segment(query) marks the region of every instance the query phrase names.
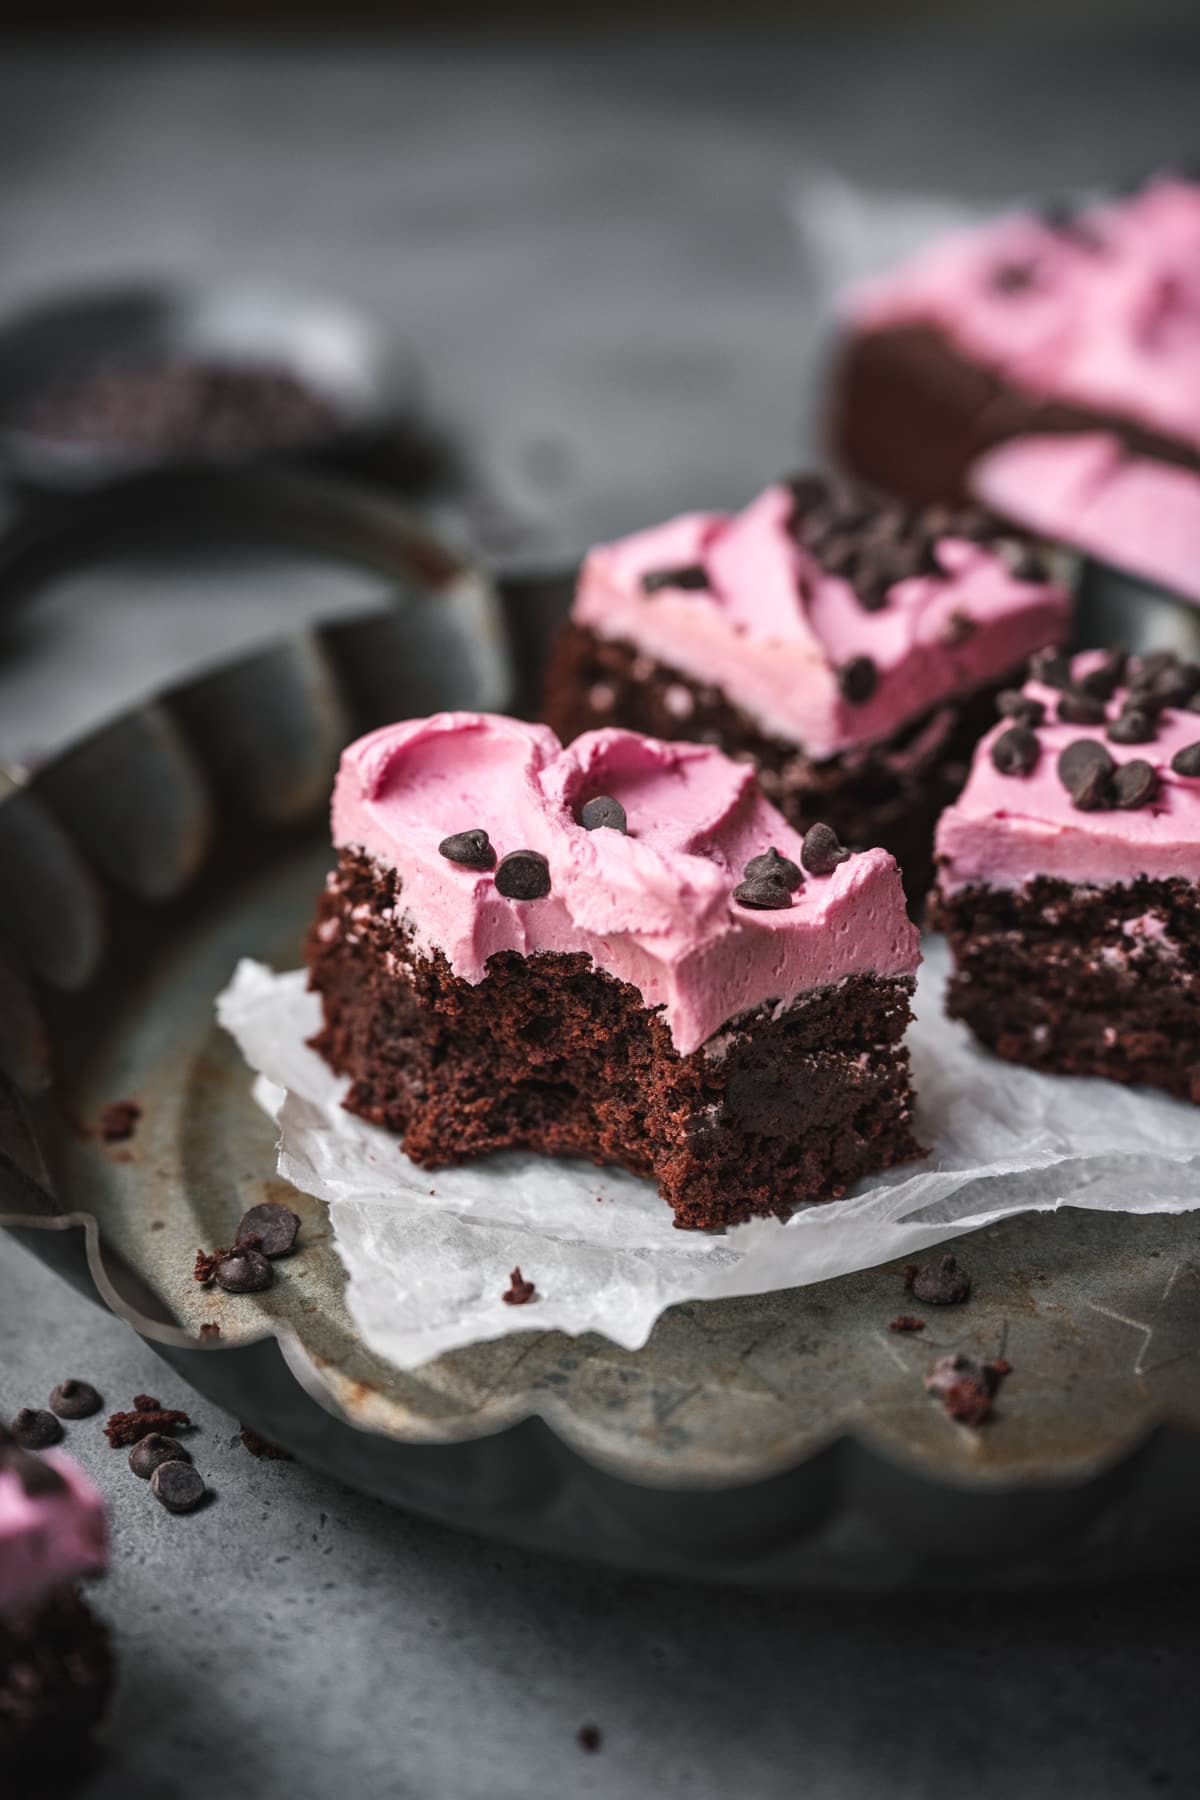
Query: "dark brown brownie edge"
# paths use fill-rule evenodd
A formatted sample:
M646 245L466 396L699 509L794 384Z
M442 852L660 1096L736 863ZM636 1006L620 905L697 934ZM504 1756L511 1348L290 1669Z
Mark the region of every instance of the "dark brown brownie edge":
M95 1762L94 1732L106 1708L113 1681L113 1663L107 1629L78 1594L68 1590L21 1617L0 1618L0 1790L8 1800L62 1800Z
M945 1001L949 1016L963 1020L986 1046L1007 1059L1042 1071L1101 1076L1122 1082L1155 1086L1200 1104L1200 889L1182 878L1089 889L1042 877L1017 890L972 886L948 896L934 893L929 922L948 935L954 963ZM1164 955L1160 942L1123 929L1149 913L1160 919L1172 949Z
M857 850L881 845L897 858L910 902L922 902L932 881L932 843L937 818L962 790L974 745L995 720L994 699L1000 688L1020 679L1015 672L991 686L934 709L882 743L859 747L827 760L810 759L797 745L767 735L714 687L700 684L621 642L602 639L587 627L567 624L550 652L544 690L543 717L566 743L586 730L616 725L661 738L715 743L733 758L754 762L764 793L799 832L820 820L832 826L844 844Z
M306 951L311 985L321 995L325 1025L312 1042L336 1070L350 1076L349 1109L404 1136L404 1150L419 1165L433 1169L494 1151L521 1147L612 1164L655 1180L681 1228L718 1228L755 1216L785 1216L801 1203L836 1198L857 1178L922 1154L911 1131L912 1097L904 1038L912 981L858 976L811 994L779 1015L764 1005L693 1054L679 1055L659 1011L647 1010L637 989L596 969L587 955L501 953L490 959L484 980L475 987L455 976L441 952L421 957L396 919L397 878L361 854L344 851L319 906Z
M1113 432L1132 452L1200 471L1200 456L1185 442L1149 430L1128 418L1058 401L1040 401L1010 386L996 374L958 351L937 328L924 324L910 324L851 335L843 345L832 384L827 432L835 460L858 477L912 503L970 499L965 483L969 467L985 450L1009 438L1030 433Z

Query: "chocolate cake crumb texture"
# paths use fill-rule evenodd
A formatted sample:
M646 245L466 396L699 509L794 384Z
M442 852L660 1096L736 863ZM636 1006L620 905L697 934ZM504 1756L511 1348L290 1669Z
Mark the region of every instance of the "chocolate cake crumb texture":
M64 1435L61 1422L50 1410L23 1407L16 1415L12 1424L12 1433L20 1448L31 1451L45 1449L61 1442Z
M619 801L610 796L601 795L588 800L582 808L580 817L583 827L590 831L603 828L610 829L623 833L627 832L627 819L625 809Z
M142 1394L135 1396L132 1410L116 1412L109 1417L105 1427L105 1435L112 1448L126 1448L154 1433L171 1434L175 1429L192 1429L192 1421L184 1410L164 1408L158 1398Z
M129 1099L110 1103L100 1115L99 1132L103 1141L109 1143L127 1140L133 1136L136 1125L142 1115L142 1107L136 1102Z
M133 1445L128 1460L131 1471L140 1479L149 1480L157 1468L168 1461L191 1462L190 1453L174 1438L160 1432L151 1432Z
M764 852L750 859L743 868L743 876L748 882L767 881L779 882L790 893L800 889L803 879L801 870L790 858L784 857L773 844Z
M980 1426L992 1415L995 1397L1001 1381L1012 1371L1005 1360L981 1361L964 1353L955 1353L941 1357L925 1375L924 1384L927 1391L941 1400L949 1416L957 1422L976 1427Z
M699 563L674 568L649 571L642 576L641 584L644 592L650 594L669 588L700 591L710 588L709 576L706 569Z
M200 1338L208 1340L219 1339L221 1335L221 1328L219 1324L214 1322L205 1322L200 1325L199 1332Z
M58 1384L49 1397L49 1409L61 1419L79 1420L93 1415L101 1410L103 1403L101 1395L91 1384L77 1379L69 1378Z
M275 1259L289 1255L294 1249L301 1222L297 1214L289 1208L277 1202L263 1202L251 1208L243 1215L235 1235L235 1245L246 1245L259 1250L268 1258Z
M1034 731L1022 724L1016 724L1003 731L991 747L991 759L998 772L1007 775L1026 775L1034 769L1040 759L1040 743Z
M496 854L485 829L473 828L445 837L438 845L439 853L449 861L472 870L489 871L496 865Z
M925 1320L911 1315L904 1314L898 1316L890 1321L888 1328L891 1333L904 1334L919 1333L925 1329Z
M496 872L495 883L497 891L507 898L523 901L532 901L548 896L551 888L548 860L542 853L528 849L519 849L508 853L500 862Z
M205 1497L207 1491L203 1478L191 1463L177 1460L169 1460L159 1464L150 1477L151 1492L165 1508L174 1513L185 1513L194 1510Z
M532 1301L536 1296L535 1283L525 1280L519 1266L513 1269L510 1275L510 1285L502 1297L505 1303L513 1306L524 1305Z
M801 853L801 865L809 874L820 877L832 874L836 868L849 859L851 852L842 846L835 831L828 824L818 821L812 825L804 835Z
M904 1272L905 1285L916 1298L927 1304L936 1305L952 1305L964 1303L969 1297L971 1290L971 1279L969 1273L953 1254L946 1254L936 1261L923 1265L908 1265Z
M234 1442L240 1442L245 1449L257 1459L269 1460L295 1461L290 1452L274 1444L251 1427L242 1423Z

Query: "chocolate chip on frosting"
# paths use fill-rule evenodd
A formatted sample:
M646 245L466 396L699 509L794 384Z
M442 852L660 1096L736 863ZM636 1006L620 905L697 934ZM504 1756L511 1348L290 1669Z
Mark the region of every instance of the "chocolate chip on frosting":
M781 855L772 845L767 851L749 860L742 871L746 881L753 882L766 880L781 883L791 894L803 884L801 870L792 860Z
M482 871L490 870L496 864L496 854L486 831L480 828L473 828L446 837L438 844L439 853L448 860L464 867Z
M835 831L826 824L819 822L809 828L804 837L801 854L801 863L806 871L815 876L824 876L832 874L836 868L849 859L851 852L842 846Z
M1063 692L1057 706L1057 718L1060 723L1077 726L1099 725L1105 723L1106 713L1103 701L1077 689L1073 689Z
M1172 757L1171 766L1173 772L1188 778L1200 777L1200 742L1196 742L1181 749Z
M666 588L677 588L687 590L707 590L710 586L707 570L699 563L672 568L667 568L646 572L641 579L642 590L647 594L652 594Z
M877 688L878 674L874 660L866 655L860 655L843 664L838 671L838 684L843 697L852 704L863 704L871 698Z
M612 796L600 795L589 800L583 805L580 816L582 825L589 831L605 828L624 834L627 830L627 819L624 807Z
M1071 685L1071 667L1069 659L1053 647L1047 647L1031 656L1028 667L1029 678L1048 686L1064 689Z
M1026 775L1035 767L1040 757L1040 744L1034 732L1025 725L1017 724L1002 732L992 745L991 758L994 766L1002 775Z
M1074 684L1076 689L1103 700L1110 699L1123 679L1128 659L1127 654L1123 649L1116 648L1108 652L1100 664L1078 677Z
M996 699L997 712L1003 717L1011 718L1015 722L1034 728L1043 723L1046 715L1046 707L1042 701L1015 689L1001 690Z
M1107 809L1113 802L1112 778L1116 766L1103 744L1093 739L1079 739L1066 746L1059 756L1057 767L1059 778L1068 792L1075 807L1086 811Z
M1119 767L1113 779L1113 788L1118 808L1133 810L1149 804L1157 795L1159 784L1157 772L1151 764L1143 759L1132 759Z
M536 900L549 895L551 884L547 858L541 853L528 849L519 849L508 853L500 862L496 872L495 883L497 891L507 898L524 901Z
M1125 745L1152 742L1156 736L1156 726L1154 718L1150 713L1136 707L1125 707L1117 719L1109 722L1106 728L1106 736L1110 741Z
M756 910L779 910L791 906L791 891L785 883L775 878L760 876L746 879L733 890L733 899L744 907Z

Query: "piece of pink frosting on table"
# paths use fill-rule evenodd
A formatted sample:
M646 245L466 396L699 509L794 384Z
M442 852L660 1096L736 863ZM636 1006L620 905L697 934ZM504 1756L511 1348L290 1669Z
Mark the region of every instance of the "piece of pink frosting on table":
M331 809L335 845L360 850L401 877L399 909L420 952L442 951L456 976L477 985L497 951L587 953L597 968L636 986L648 1007L661 1007L679 1053L693 1052L733 1017L768 1000L786 1004L802 992L857 974L911 977L919 964L918 936L907 915L898 869L891 855L877 848L853 855L827 877L807 876L787 908L750 910L732 899L747 861L773 847L798 864L803 840L762 796L750 768L707 746L655 740L621 730L591 731L564 748L549 728L494 715L445 713L384 728L353 743L343 754ZM499 893L493 876L450 863L437 849L441 839L474 828L486 829L498 858L518 848L541 852L549 862L550 893L537 901L515 901ZM600 794L618 799L627 814L628 834L605 828L589 831L578 822L581 805Z
M24 1452L11 1453L0 1467L0 1614L25 1610L84 1576L99 1574L106 1568L108 1548L105 1509L99 1492L67 1456L48 1450L39 1460ZM51 1484L43 1480L25 1481L21 1469L42 1460L60 1480Z

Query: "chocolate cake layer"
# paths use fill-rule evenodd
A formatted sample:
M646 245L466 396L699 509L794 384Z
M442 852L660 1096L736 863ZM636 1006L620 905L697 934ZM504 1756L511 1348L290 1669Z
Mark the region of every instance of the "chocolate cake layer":
M637 988L598 969L585 954L494 954L477 985L455 976L442 953L418 954L401 919L396 875L360 853L343 850L334 883L323 894L306 952L311 984L321 995L325 1022L313 1045L352 1083L345 1105L365 1118L404 1135L404 1150L417 1164L434 1169L494 1150L525 1148L619 1166L655 1180L681 1228L717 1228L760 1215L784 1216L801 1203L837 1197L856 1178L922 1153L912 1134L907 1052L902 1044L913 982L857 975L802 996L783 1012L768 1004L739 1019L698 1050L681 1056L658 1009L647 1009Z
M881 743L854 747L824 761L808 757L793 744L767 735L715 687L701 684L622 643L602 638L586 627L569 623L559 636L547 667L542 715L564 741L613 722L656 737L713 743L735 759L753 761L764 793L798 831L820 821L828 822L852 848L878 845L892 853L900 865L910 902L923 900L932 879L932 844L935 820L961 789L974 745L994 719L994 697L1007 680L937 707Z
M1200 889L1189 880L1145 880L1104 887L1080 887L1059 879L1038 878L1018 888L965 887L931 901L931 924L947 933L955 961L945 1000L950 1016L963 1020L998 1055L1043 1071L1089 1075L1159 1087L1181 1098L1200 1103Z
M7 1800L62 1800L87 1772L94 1759L93 1735L105 1709L113 1681L113 1665L107 1630L77 1594L67 1591L16 1617L0 1618L0 1790Z

